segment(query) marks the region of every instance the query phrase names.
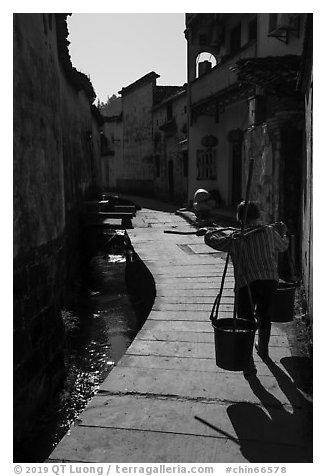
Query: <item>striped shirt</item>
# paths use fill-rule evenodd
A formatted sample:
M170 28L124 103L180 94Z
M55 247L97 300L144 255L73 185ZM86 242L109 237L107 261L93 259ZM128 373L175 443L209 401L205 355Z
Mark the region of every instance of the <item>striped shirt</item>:
M233 263L236 286L240 288L256 280L274 280L278 281L278 252L282 252L286 250L288 246L288 238L282 238L278 232L274 229L273 225L267 226L258 226L246 228L242 237L238 232L228 236L217 230L209 230L204 237L205 244L213 248L222 251L226 251L230 248L230 255Z

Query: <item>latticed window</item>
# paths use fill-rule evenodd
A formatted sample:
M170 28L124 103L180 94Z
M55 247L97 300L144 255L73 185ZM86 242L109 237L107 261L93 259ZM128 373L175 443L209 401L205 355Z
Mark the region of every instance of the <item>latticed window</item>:
M197 180L203 180L207 179L211 180L216 179L216 149L208 149L204 150L197 150Z

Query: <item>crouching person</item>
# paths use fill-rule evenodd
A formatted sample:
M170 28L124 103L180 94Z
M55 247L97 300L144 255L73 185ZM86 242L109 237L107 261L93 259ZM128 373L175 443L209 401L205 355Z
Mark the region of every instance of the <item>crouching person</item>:
M209 220L211 217L211 213L216 203L212 196L207 190L203 189L198 189L194 195L193 204L195 213L197 220Z
M238 232L229 235L212 228L202 228L196 231L198 236L204 236L205 243L212 248L222 251L230 250L230 255L234 266L235 282L237 293L237 317L249 320L257 319L258 333L258 340L255 346L258 354L264 359L268 357L268 347L271 330L272 304L275 297L279 279L278 272L278 253L286 250L288 246L287 229L286 225L281 222L270 225L263 225L260 220L260 211L256 202L249 202L247 211L246 226L242 235ZM237 209L237 220L242 226L245 210L245 202L241 202ZM257 373L252 357L250 367L244 371L244 376L247 378Z

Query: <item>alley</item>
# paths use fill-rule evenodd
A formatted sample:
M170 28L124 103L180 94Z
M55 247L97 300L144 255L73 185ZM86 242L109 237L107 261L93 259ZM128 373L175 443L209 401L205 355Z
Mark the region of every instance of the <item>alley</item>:
M228 372L215 365L214 334L209 318L211 307L219 287L224 265L225 254L204 246L202 238L191 235L164 234L164 230L190 231L195 228L182 217L155 205L147 203L133 220L134 228L127 231L134 249L153 275L156 286L156 298L148 319L125 354L103 383L85 410L49 457L47 462L105 462L146 463L175 462L192 463L279 462L311 462L311 438L307 413L310 405L295 383L294 361L300 357L291 354L287 333L291 323L273 325L270 351L271 361L267 366L255 353L254 357L258 370L257 378L250 383L244 379L242 372ZM219 317L231 316L233 305L233 271L230 265L227 275Z
M49 461L124 461L249 462L312 461L311 403L312 385L313 325L313 13L187 13L149 14L14 13L7 23L13 26L13 326L13 460L19 464L49 457ZM214 332L208 317L220 284L225 255L208 248L201 237L163 233L167 230L192 230L187 211L202 219L224 217L226 222L235 215L238 203L245 198L258 204L263 223L285 222L289 239L289 259L278 262L280 278L296 284L296 333L291 324L273 325L271 361L264 363L255 355L259 376L249 384L240 372L224 371L215 365ZM126 274L126 299L140 315L135 331L147 320L121 360L106 359L110 374L95 397L57 448L34 457L35 439L41 421L52 432L44 413L60 396L66 376L72 338L70 317L84 296L85 267L110 228L127 228L136 258ZM230 317L233 305L233 272L229 269L219 317ZM135 218L114 195L143 197ZM307 370L306 387L297 382L297 368ZM170 51L169 61L157 62L159 55ZM75 55L75 47L84 55L81 64ZM87 55L93 66L87 67ZM118 65L121 59L127 71Z

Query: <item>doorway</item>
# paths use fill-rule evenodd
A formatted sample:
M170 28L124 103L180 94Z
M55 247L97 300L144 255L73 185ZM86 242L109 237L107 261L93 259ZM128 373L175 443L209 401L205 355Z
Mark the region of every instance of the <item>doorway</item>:
M174 200L174 165L172 160L169 160L168 165L168 176L169 194L169 198L172 203Z
M230 144L231 160L231 174L229 183L231 188L230 199L232 207L236 205L242 200L242 154L243 136L243 132L239 129L232 129L228 135L228 139Z
M241 201L242 197L242 153L241 155L242 147L242 143L236 142L231 144L232 152L231 150L232 156L232 186L231 201L232 205L237 205Z

